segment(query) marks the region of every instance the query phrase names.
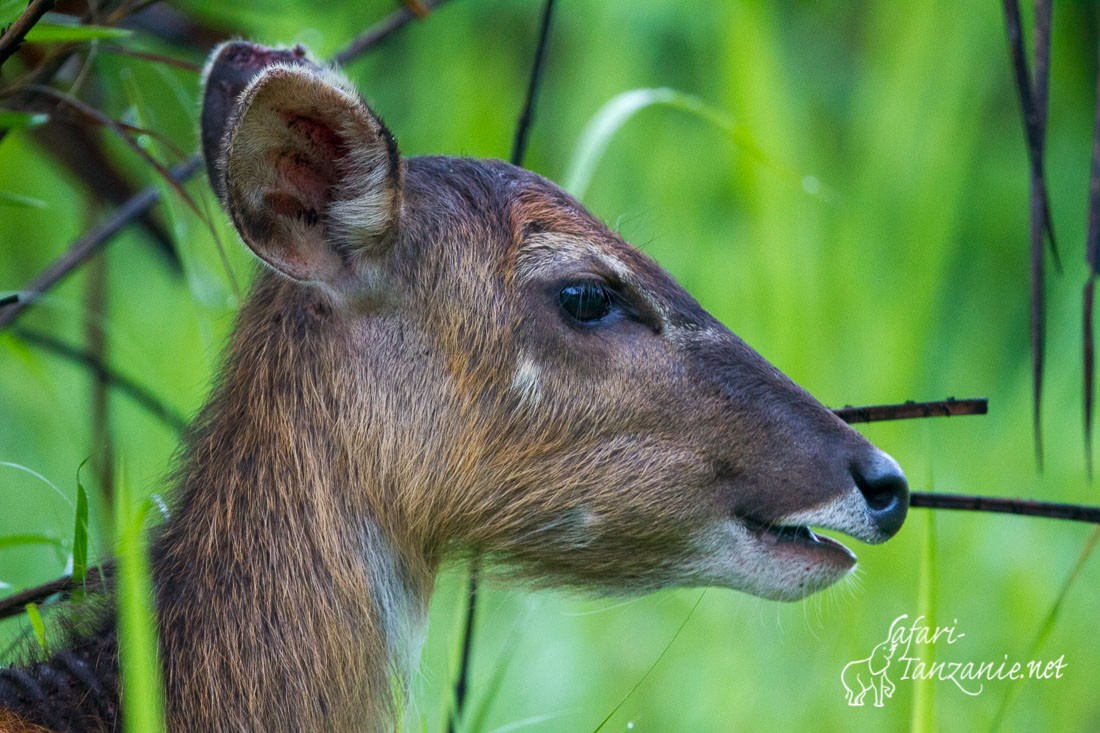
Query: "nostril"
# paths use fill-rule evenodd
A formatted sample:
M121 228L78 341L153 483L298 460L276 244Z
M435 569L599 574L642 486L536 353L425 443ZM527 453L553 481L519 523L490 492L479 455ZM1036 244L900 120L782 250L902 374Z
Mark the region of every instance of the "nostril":
M855 482L866 502L874 522L880 531L889 536L897 532L904 521L908 507L908 486L905 476L900 467L892 458L880 451L876 451L869 459L852 465L852 474Z
M897 475L878 475L869 477L856 476L857 484L869 507L874 511L882 511L887 510L896 504L906 491L906 482L903 476Z

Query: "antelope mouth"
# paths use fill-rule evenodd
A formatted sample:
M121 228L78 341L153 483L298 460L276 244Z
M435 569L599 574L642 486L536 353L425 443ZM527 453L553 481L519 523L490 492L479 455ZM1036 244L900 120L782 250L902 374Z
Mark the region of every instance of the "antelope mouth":
M801 558L812 559L848 568L854 566L857 559L855 554L846 546L833 538L816 533L807 525L777 525L764 523L748 518L739 519L759 542L778 554L791 554Z

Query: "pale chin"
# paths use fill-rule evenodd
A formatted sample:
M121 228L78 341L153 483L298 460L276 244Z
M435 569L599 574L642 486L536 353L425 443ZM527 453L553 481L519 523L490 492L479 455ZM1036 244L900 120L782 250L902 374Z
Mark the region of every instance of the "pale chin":
M717 521L696 533L693 544L695 559L685 571L690 578L688 585L705 585L726 587L771 600L797 601L832 585L850 573L856 565L856 556L835 540L816 536L813 540L796 537L787 540L759 527L753 527L738 519L731 518Z

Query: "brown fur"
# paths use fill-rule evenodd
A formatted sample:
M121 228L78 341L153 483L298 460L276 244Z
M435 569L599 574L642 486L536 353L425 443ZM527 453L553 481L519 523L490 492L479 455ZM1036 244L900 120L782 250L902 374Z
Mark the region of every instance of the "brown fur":
M855 560L833 545L786 537L768 526L822 524L873 542L890 537L904 517L905 485L898 467L720 325L651 260L624 242L558 188L533 174L496 161L398 157L391 135L344 81L294 53L233 44L217 52L208 72L208 109L233 109L228 120L204 118L203 137L214 182L246 243L266 264L238 318L218 384L186 443L168 520L156 535L153 558L168 717L171 730L379 730L393 727L393 683L403 684L415 659L435 573L445 558L461 553L485 557L502 573L530 582L607 593L637 593L677 585L721 584L776 598L798 598L840 578ZM569 283L601 281L617 294L613 312L598 323L577 323L560 306L557 294ZM209 102L212 93L232 95L236 103Z
M29 722L11 712L0 709L0 730L4 733L49 733L49 729L43 727Z

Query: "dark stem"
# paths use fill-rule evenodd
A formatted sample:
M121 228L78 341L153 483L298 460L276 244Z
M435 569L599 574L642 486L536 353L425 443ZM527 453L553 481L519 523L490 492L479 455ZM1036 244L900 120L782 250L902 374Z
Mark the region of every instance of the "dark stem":
M114 454L110 426L110 410L109 391L112 384L105 368L92 369L93 384L90 397L91 433L93 444L93 462L104 501L109 510L113 506ZM100 256L90 265L86 298L85 327L86 354L99 364L106 365L108 358L108 345L107 334L101 325L108 319L109 267L107 256Z
M1029 75L1024 46L1018 0L1003 0L1004 11L1012 64L1023 115L1029 162L1030 274L1031 285L1030 340L1032 359L1033 424L1036 461L1041 471L1043 460L1041 421L1042 392L1044 373L1045 329L1044 234L1049 240L1056 267L1061 270L1053 229L1044 172L1044 150L1049 64L1051 5L1047 0L1036 0L1035 58L1035 81Z
M468 598L462 641L459 673L454 685L454 706L452 714L448 721L448 729L449 733L455 733L460 716L464 708L468 687L468 682L476 609L478 601L479 569L479 562L475 559L471 563L470 575L468 587Z
M1094 296L1096 279L1095 275L1090 274L1084 287L1083 308L1083 380L1084 441L1086 472L1088 479L1092 480L1092 445L1095 366L1095 350L1093 318L1094 312Z
M51 596L59 594L62 599L67 598L75 588L75 582L71 575L67 575L38 586L15 593L0 600L0 620L22 614L26 604L31 603L41 604L50 600ZM89 567L83 586L90 592L101 590L105 587L105 578L98 567Z
M26 9L9 27L0 38L0 66L18 50L26 35L42 17L46 13L54 6L56 0L32 0Z
M971 415L985 415L988 411L988 399L982 398L957 400L953 397L943 401L919 402L909 401L897 404L855 407L849 406L832 410L835 414L847 423L861 423L883 421Z
M186 426L186 421L180 414L160 401L152 392L109 367L93 353L76 348L52 336L24 328L15 328L14 333L19 339L32 346L87 369L96 377L112 388L129 397L138 405L176 432L182 432Z
M392 13L355 38L333 56L333 63L340 65L346 65L356 60L383 40L404 27L412 21L422 17L406 6ZM434 10L443 4L447 0L427 0L420 4L429 12Z
M539 36L524 105L519 118L510 159L511 164L522 166L525 158L528 136L534 117L534 111L538 90L538 86L542 77L542 67L545 59L547 42L554 4L554 0L547 0L545 4L539 32Z
M1030 213L1030 301L1029 328L1032 362L1033 425L1034 447L1037 465L1041 472L1043 465L1042 421L1042 398L1045 363L1045 265L1043 245L1042 204L1039 192L1043 181L1033 178L1029 201Z
M1042 213L1042 226L1049 240L1056 267L1060 272L1061 267L1054 234L1044 173L1044 145L1046 116L1047 78L1049 74L1049 53L1050 9L1037 6L1036 55L1045 55L1047 59L1037 59L1037 67L1041 65L1046 67L1041 90L1034 90L1028 70L1019 11L1018 0L1003 0L1010 54L1016 86L1021 105L1032 188L1038 191ZM1041 91L1042 110L1037 105L1037 95ZM1045 39L1039 36L1046 33Z
M1088 220L1085 249L1089 272L1083 299L1084 319L1083 349L1084 393L1084 432L1087 476L1092 479L1092 438L1094 414L1095 355L1094 329L1093 325L1095 281L1100 271L1100 58L1098 58L1096 81L1096 103L1088 204Z
M1036 231L1033 237L1037 247L1041 252L1045 232L1049 241L1050 249L1056 272L1061 274L1062 270L1059 251L1056 244L1045 177L1045 149L1048 112L1052 20L1052 0L1035 0L1035 13L1033 91L1033 99L1035 115L1035 129L1034 134L1037 144L1034 156L1035 160L1030 192L1033 203L1034 216L1037 220Z
M539 34L523 107L517 125L510 161L513 165L522 166L525 158L529 131L534 119L535 105L543 72L550 26L553 14L554 0L546 0L540 24ZM471 564L468 588L468 601L464 626L464 634L461 640L459 672L454 685L454 709L448 721L448 733L455 733L465 707L476 614L480 571L479 562L475 559Z
M1033 86L1036 121L1041 141L1045 136L1048 113L1048 96L1049 85L1052 17L1052 0L1035 0L1035 17Z
M0 312L0 329L9 326L40 296L56 285L78 267L85 263L98 251L113 239L115 235L153 207L160 199L160 190L155 186L148 186L114 211L104 222L88 231L71 245L66 252L23 288L20 301ZM182 183L197 171L201 164L201 158L196 155L172 168L170 172L171 178L178 183Z
M12 294L6 296L0 297L0 307L3 307L19 303L20 299L18 294Z
M1021 499L1010 499L977 495L941 494L937 493L913 492L910 496L910 506L920 508L958 510L1001 513L1095 523L1100 523L1100 507L1072 504L1046 502Z

